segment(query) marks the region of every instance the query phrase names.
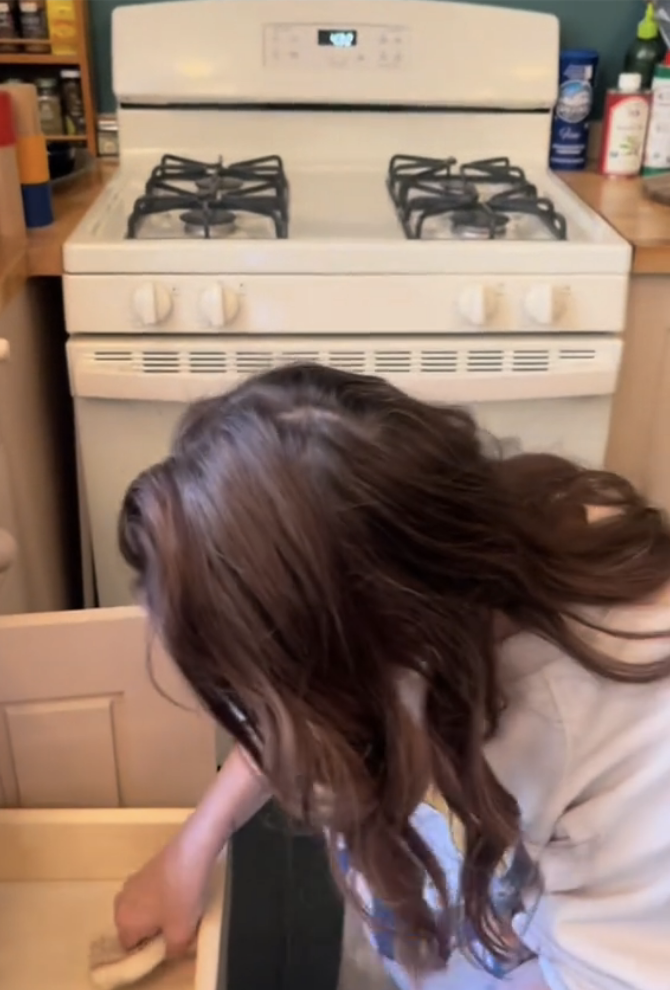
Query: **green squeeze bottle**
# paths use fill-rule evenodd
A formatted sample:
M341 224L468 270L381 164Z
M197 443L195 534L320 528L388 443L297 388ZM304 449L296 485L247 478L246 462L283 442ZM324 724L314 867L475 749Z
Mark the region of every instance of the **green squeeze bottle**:
M646 8L645 17L639 22L636 38L626 54L624 66L626 72L639 73L642 79L642 88L647 89L651 87L655 67L663 59L665 52L665 46L659 30L653 3L649 1Z

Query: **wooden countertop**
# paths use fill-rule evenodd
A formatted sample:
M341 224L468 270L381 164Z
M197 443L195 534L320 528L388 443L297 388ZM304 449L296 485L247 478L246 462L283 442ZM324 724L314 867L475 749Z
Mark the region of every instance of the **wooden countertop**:
M642 179L607 179L592 171L576 173L559 173L559 177L584 201L616 229L633 246L633 265L632 270L634 274L670 274L670 209L647 198L644 193Z
M0 310L5 305L30 277L46 275L61 276L63 272L62 252L63 244L116 170L116 162L96 162L95 166L87 173L55 188L53 195L55 222L48 228L30 232L25 240L13 241L0 239Z

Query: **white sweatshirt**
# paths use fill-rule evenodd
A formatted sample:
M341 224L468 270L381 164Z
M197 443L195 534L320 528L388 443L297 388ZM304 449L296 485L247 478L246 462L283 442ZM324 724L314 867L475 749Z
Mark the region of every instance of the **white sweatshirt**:
M524 845L539 867L542 891L527 898L526 913L518 916L515 925L522 942L539 957L540 977L535 962L527 967L529 982L510 980L511 987L557 990L670 990L670 677L648 685L625 685L595 676L558 648L527 632L508 638L499 649L507 704L497 736L487 746L486 756L495 774L520 805ZM578 625L580 635L610 657L636 664L670 656L670 586L656 604L609 610L584 609L582 614L608 629L667 634L644 640L622 639ZM460 867L460 828L449 816L441 796L431 793L413 821L442 864L451 888L457 890ZM457 954L446 969L425 979L420 990L503 990L509 981L491 978ZM406 678L401 688L404 700L420 720L423 707L423 690L415 677ZM416 986L397 963L389 962L387 968L399 988ZM371 896L363 878L358 877L355 889L369 907Z
M509 702L498 733L488 746L487 757L499 781L515 796L520 806L526 847L539 866L543 886L540 895L529 900L516 928L524 943L538 955L544 977L551 990L670 990L670 678L647 685L623 685L594 676L557 648L525 632L506 641L501 648L504 682ZM670 592L656 604L604 611L588 610L588 616L609 629L667 634L650 640L627 640L579 627L581 635L609 655L633 664L670 656Z
M507 705L497 734L487 747L486 756L496 776L519 803L525 847L540 869L541 892L527 898L526 913L517 917L515 926L523 943L538 956L543 978L550 990L670 990L670 677L647 685L626 685L593 675L559 649L531 633L520 633L506 640L498 650ZM630 640L576 624L580 637L606 655L636 665L670 657L670 584L651 604L612 609L582 609L582 616L609 630L655 634L648 639ZM429 794L427 812L442 825L415 822L442 862L450 886L457 887L460 865L458 825L451 820L440 795ZM422 990L471 990L506 986L506 980L492 980L460 958L443 973L427 979ZM401 686L403 698L419 720L423 713L423 691L417 679L409 676ZM405 985L399 966L388 964L399 987ZM609 510L588 509L590 522L609 514ZM536 987L531 963L529 986ZM365 881L358 893L366 900Z

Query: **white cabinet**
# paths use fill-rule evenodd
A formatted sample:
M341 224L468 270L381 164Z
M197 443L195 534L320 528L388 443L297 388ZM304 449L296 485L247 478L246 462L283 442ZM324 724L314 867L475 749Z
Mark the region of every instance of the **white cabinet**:
M0 806L29 808L68 807L191 807L196 803L216 772L214 723L201 709L179 672L150 633L143 613L135 607L0 617Z

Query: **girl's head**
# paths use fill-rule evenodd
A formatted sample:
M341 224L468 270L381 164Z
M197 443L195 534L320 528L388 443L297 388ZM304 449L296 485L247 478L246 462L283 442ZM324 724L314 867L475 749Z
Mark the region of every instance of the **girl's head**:
M211 712L261 764L286 808L298 818L345 838L350 860L394 911L405 958L417 964L448 954L449 928L426 909L422 899L426 870L436 885L448 918L448 896L439 867L410 824L410 816L432 780L464 827L467 844L461 891L473 934L496 953L506 934L489 897L490 881L504 853L519 841L518 806L493 775L484 757L484 742L496 730L505 699L496 664L495 635L501 621L532 630L563 645L584 663L611 676L632 678L631 670L589 653L563 618L572 605L625 602L654 592L670 573L670 537L662 521L624 481L603 473L587 472L553 456L528 456L503 461L464 410L426 406L382 381L313 366L297 366L274 371L248 381L230 393L196 403L186 415L169 457L140 476L127 492L120 521L121 552L135 572L152 620L177 664ZM618 513L591 527L585 522L585 504L614 506ZM635 667L634 677L658 676L660 669Z

